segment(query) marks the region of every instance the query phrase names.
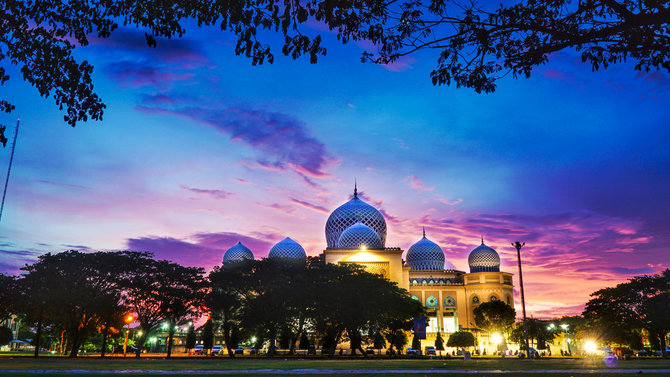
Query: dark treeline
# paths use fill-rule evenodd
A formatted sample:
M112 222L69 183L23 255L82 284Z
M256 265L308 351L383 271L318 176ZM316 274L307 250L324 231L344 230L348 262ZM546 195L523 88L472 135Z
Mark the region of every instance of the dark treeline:
M587 303L583 315L589 329L600 336L604 340L611 343L628 346L634 349L641 349L643 338L647 338L652 349L660 349L664 358L669 356L666 351L668 333L670 332L670 268L659 274L636 277L616 286L599 290L591 294L592 299Z
M86 342L97 341L102 358L111 345L110 340L122 333L126 316L132 315L135 323L139 325L136 356L140 354L147 341L158 332L167 331L167 358L171 355L175 328L204 317L209 318L202 329L205 346L212 342L212 332L222 332L230 357L234 356L234 348L241 342L255 340L255 345L269 344L268 355L272 356L277 345L292 352L299 346L318 342L333 355L339 342L349 341L352 352L361 351L364 343L383 335L394 347L397 334L410 329L412 319L423 312L423 306L395 284L379 276L366 272L360 266L324 264L319 258L310 258L306 261L274 260L246 260L217 267L207 276L202 268L185 267L173 262L154 259L151 253L129 251L84 253L72 250L56 254L41 255L36 263L25 266L18 277L0 275L0 319L15 313L32 331L36 357L41 345L56 343L59 349L75 358ZM194 344L194 334L187 343Z

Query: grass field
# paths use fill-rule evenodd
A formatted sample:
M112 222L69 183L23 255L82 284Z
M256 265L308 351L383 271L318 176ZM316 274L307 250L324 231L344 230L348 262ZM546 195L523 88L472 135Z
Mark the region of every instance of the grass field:
M102 359L84 358L73 360L62 358L45 358L36 360L22 357L22 358L0 358L0 376L24 376L29 373L20 371L43 371L39 376L58 376L75 375L79 376L138 375L154 375L185 376L201 375L212 376L219 374L233 377L254 374L270 375L283 373L288 376L295 370L303 370L302 377L327 372L329 376L349 375L356 370L356 376L401 376L406 374L414 376L437 375L436 370L448 370L477 371L476 376L498 375L503 376L539 376L543 374L529 372L536 370L565 370L565 373L553 373L547 375L552 377L585 376L596 376L600 375L612 377L637 376L637 373L623 373L626 370L643 370L642 375L657 377L670 375L667 371L654 372L653 370L670 369L670 360L631 360L621 361L613 368L609 368L601 359L547 359L537 360L497 359L451 360L406 359L336 360L321 359L317 360L246 358L229 359L225 358L208 359L204 358L167 360L155 358L135 359ZM589 370L621 370L622 373L594 373ZM500 374L495 371L517 371L513 373ZM117 371L114 373L105 373L105 371ZM452 372L451 376L460 375Z

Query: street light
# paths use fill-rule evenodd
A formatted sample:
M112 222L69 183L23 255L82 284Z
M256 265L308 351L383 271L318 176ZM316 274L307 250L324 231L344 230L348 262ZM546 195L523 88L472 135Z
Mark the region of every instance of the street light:
M131 315L127 315L125 318L127 329L125 336L123 351L123 356L126 357L127 346L129 333L129 325L134 321L134 317Z
M520 254L520 251L523 246L525 246L525 242L523 243L517 241L511 245L516 248L517 252L518 260L518 264L520 284L523 314L524 336L525 345L526 347L526 351L527 355L530 355L530 351L528 337L528 332L526 315L525 300L523 284L522 270Z
M561 324L560 326L564 331L568 331L567 330L569 326L568 324Z

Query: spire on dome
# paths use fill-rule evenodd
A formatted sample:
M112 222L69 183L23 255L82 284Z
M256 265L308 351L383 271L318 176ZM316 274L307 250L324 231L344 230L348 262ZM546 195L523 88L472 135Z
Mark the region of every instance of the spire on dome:
M426 238L425 225L423 228L423 238Z
M484 245L483 233L481 236L481 244Z
M355 198L357 198L357 180L355 179L354 197Z

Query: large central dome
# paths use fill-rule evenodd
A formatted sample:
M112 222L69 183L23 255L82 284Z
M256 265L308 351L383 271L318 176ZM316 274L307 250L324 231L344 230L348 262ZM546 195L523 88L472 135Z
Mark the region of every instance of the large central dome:
M340 236L346 229L359 222L373 229L378 235L383 247L386 239L386 224L383 216L378 210L358 198L357 193L357 189L355 189L353 198L333 211L329 217L326 224L325 231L326 239L328 248L338 248L337 242Z

